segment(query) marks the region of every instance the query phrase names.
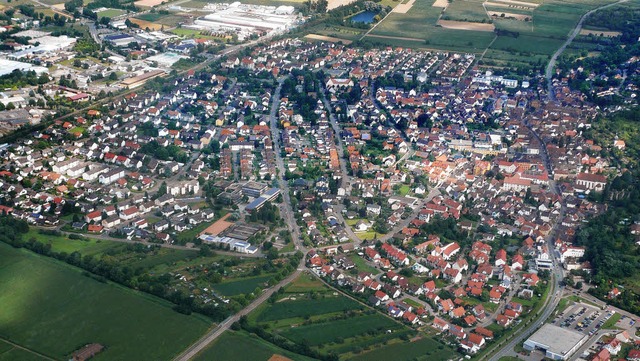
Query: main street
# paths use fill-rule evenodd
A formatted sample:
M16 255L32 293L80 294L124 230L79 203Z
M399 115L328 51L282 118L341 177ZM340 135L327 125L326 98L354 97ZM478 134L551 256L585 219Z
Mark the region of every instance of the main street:
M560 210L560 213L547 240L548 248L550 252L553 265L551 277L551 289L543 307L543 310L530 325L515 333L513 338L496 353L493 356L490 360L496 361L505 356L515 356L515 346L538 329L546 321L557 306L563 294L561 283L564 277L564 271L554 251L554 238L558 228L558 224L561 223L565 212L565 205L563 204ZM620 0L620 1L602 6L592 10L582 16L578 23L562 46L554 53L547 66L545 74L548 88L548 101L552 102L555 101L555 94L553 90L552 77L557 59L579 33L586 18L597 11L617 5L629 1L627 0ZM544 159L545 166L550 177L553 177L553 167L547 152L546 145L544 141L526 120L524 123L531 133L540 143L543 149L542 155ZM552 179L550 182L550 189L556 194L562 196L561 191Z

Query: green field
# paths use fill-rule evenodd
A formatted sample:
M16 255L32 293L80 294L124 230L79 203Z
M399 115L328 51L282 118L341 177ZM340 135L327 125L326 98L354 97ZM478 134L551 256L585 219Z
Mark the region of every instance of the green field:
M398 324L386 317L379 314L361 316L330 322L330 324L324 323L311 324L288 329L282 333L282 335L297 343L305 342L311 346L318 346L339 340L357 336L373 331L381 331L398 328Z
M354 358L369 360L369 355L376 357L389 357L394 360L414 359L418 356L429 355L430 359L438 360L458 356L455 351L430 338L411 343L407 340L415 336L417 332L401 323L344 296L338 295L330 288L315 280L308 275L302 275L288 287L276 294L277 299L262 305L248 316L247 320L250 331L258 327L270 334L284 344L307 345L311 354L322 355L336 355L342 360L350 360ZM307 291L307 295L299 295L303 291Z
M315 277L311 275L306 274L302 274L292 282L286 286L285 291L287 293L297 293L320 292L326 292L328 291L322 282Z
M275 354L282 355L292 359L304 361L313 359L287 351L265 341L255 336L242 331L237 332L231 331L226 331L213 343L195 357L194 361L208 361L212 360L221 361L234 361L241 360L264 361L268 360Z
M414 342L404 343L396 343L368 352L363 353L352 358L355 361L383 361L392 360L397 361L412 360L416 359L434 361L451 359L457 353L452 349L429 338L424 338Z
M148 13L137 15L136 14L135 18L151 22L156 22L161 18L164 16L161 14L149 12Z
M102 253L107 250L123 246L113 242L90 239L84 240L72 240L64 236L45 235L38 232L38 229L34 228L30 228L29 232L24 237L25 240L35 239L45 244L50 244L52 252L61 252L72 253L77 251L85 255L94 255Z
M482 1L454 0L447 7L442 17L443 20L452 20L474 22L490 22L490 19L483 7Z
M354 263L359 272L368 272L375 275L381 272L380 270L368 264L365 260L365 259L360 256L356 255L349 256L349 257Z
M236 296L236 295L252 293L256 288L265 288L265 283L269 281L274 275L267 275L265 276L256 277L252 278L245 278L240 280L228 282L220 283L213 286L213 288L222 294L226 296Z
M105 351L97 356L95 360L138 359L144 354L149 359L170 359L202 335L212 325L209 321L197 315L187 316L173 311L168 303L157 298L112 284L101 283L89 277L84 276L80 270L52 259L40 256L23 249L15 249L5 244L0 244L0 284L11 292L0 293L0 336L28 348L57 359L65 359L75 350L86 344L95 342L106 346Z
M617 322L621 319L622 315L621 314L616 312L603 324L602 329L614 329Z
M489 65L506 66L518 66L524 64L529 64L541 66L548 61L548 57L559 48L576 25L583 14L596 7L614 1L578 0L571 2L552 0L544 2L530 1L541 5L527 10L495 7L489 10L531 15L531 21L526 21L496 17L493 21L497 30L509 32L497 35L491 32L487 32L446 29L437 25L437 21L442 13L442 19L477 22L490 21L480 1L470 0L453 0L443 14L441 8L433 7L431 1L422 1L418 0L406 14L392 13L373 30L365 39L375 44L416 48L441 49L481 53L487 50L482 60Z
M126 14L126 11L118 9L107 9L109 10L105 10L98 13L97 14L99 18L105 17L109 18L113 18L121 15Z
M291 318L300 317L307 317L315 315L359 309L363 307L353 300L343 297L326 297L313 300L304 299L302 300L290 300L278 302L272 305L263 312L258 315L257 322L265 322Z
M38 355L14 346L10 344L0 340L0 361L39 361L43 358Z

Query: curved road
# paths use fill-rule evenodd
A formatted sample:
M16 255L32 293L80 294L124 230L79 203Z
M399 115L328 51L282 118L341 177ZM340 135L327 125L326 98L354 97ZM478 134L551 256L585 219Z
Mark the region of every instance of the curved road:
M566 41L553 55L547 66L545 74L547 81L548 93L548 97L549 101L555 101L555 95L552 84L552 73L556 63L557 59L571 42L572 42L582 29L582 26L585 19L593 13L603 9L611 7L629 1L627 0L620 0L620 1L602 6L594 9L588 12L581 17L578 23Z

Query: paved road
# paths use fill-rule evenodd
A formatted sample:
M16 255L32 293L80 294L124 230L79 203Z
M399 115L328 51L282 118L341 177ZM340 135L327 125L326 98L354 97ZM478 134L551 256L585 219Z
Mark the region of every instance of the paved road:
M603 9L611 7L629 1L627 0L620 0L620 1L599 7L592 10L583 15L580 19L578 23L575 28L565 42L553 55L546 68L545 76L547 81L548 93L548 97L549 101L555 101L555 94L551 80L557 59L564 51L567 47L581 31L584 20L593 13Z
M277 127L277 111L279 104L282 84L286 78L283 77L278 80L278 85L274 93L271 106L270 119L274 147L274 151L279 172L278 179L283 196L282 215L292 235L296 248L306 254L308 250L301 242L300 234L300 230L294 219L294 214L291 206L288 183L283 179L285 172L284 163L280 154L281 144L280 131ZM215 340L235 322L252 311L267 300L274 292L288 284L298 277L305 268L305 259L303 256L296 270L290 275L276 285L266 290L246 307L234 315L228 318L211 330L195 343L174 359L177 361L187 361L191 359Z
M547 298L542 308L542 312L538 316L530 325L517 332L510 342L501 348L490 360L497 361L502 357L507 356L516 356L515 346L538 329L547 320L558 304L563 295L561 283L564 278L564 271L561 264L554 251L554 241L559 225L563 220L566 208L563 204L551 231L546 238L547 246L550 252L553 265L551 276L551 289ZM542 158L550 176L553 174L552 165L545 144L534 129L525 123L531 134L540 141L543 146ZM562 195L556 183L550 179L550 190L557 195Z
M246 307L237 313L226 319L206 334L203 337L174 359L176 361L187 361L191 359L215 340L223 333L230 328L233 323L238 321L243 316L247 315L264 302L275 292L282 287L293 281L302 272L300 267L297 270L276 285L266 290ZM304 263L304 257L303 259L301 263Z

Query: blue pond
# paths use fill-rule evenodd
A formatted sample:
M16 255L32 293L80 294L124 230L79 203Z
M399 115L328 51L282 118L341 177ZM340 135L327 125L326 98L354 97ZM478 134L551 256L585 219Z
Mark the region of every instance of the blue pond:
M362 23L369 24L373 22L374 18L377 14L376 12L369 11L366 11L359 13L350 18L351 22L357 22Z

